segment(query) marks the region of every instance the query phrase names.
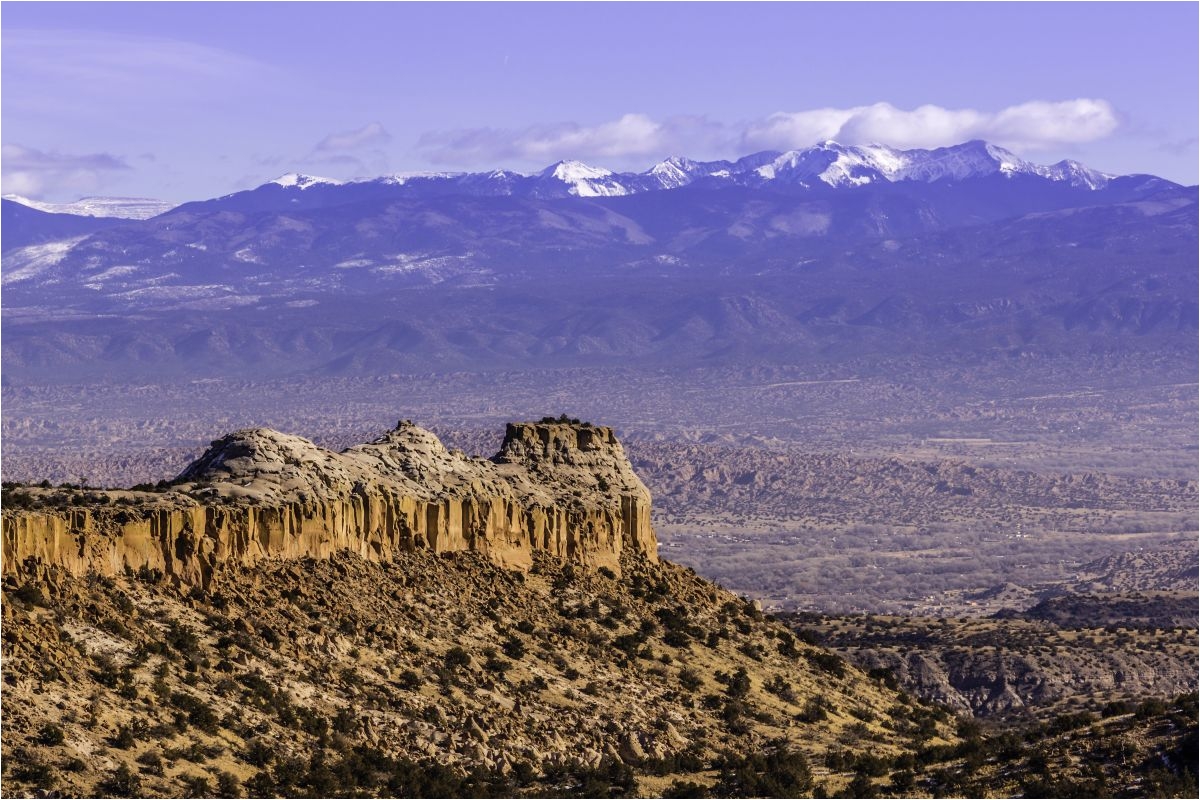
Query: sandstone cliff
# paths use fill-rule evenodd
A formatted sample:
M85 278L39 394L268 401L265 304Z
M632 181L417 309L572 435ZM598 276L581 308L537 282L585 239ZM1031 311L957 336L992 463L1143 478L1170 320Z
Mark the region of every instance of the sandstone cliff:
M179 583L206 586L224 564L250 565L264 559L326 558L346 550L372 561L388 561L401 551L479 551L507 568L528 569L535 551L620 573L620 556L627 551L656 562L656 541L650 522L650 494L631 467L610 428L566 423L510 423L499 454L487 461L446 449L433 434L405 421L376 441L333 453L302 438L266 429L241 430L216 441L163 492L89 491L49 509L53 490L25 489L24 508L3 509L3 574L26 576L57 566L75 574L157 570Z

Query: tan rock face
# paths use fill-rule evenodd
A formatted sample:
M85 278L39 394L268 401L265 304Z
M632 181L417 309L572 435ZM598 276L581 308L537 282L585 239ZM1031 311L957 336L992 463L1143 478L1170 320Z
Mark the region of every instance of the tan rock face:
M145 568L159 570L183 584L207 585L224 564L248 565L264 559L324 558L346 550L373 561L388 561L400 550L480 551L509 568L527 569L535 549L585 565L620 571L620 556L626 550L656 562L656 540L650 522L650 496L609 428L561 423L510 423L500 452L490 462L447 450L433 434L405 421L375 441L334 454L305 439L265 429L239 431L214 442L208 451L184 471L170 491L159 494L90 491L88 503L60 510L3 510L3 573L31 577L48 566L62 567L74 574L112 574Z

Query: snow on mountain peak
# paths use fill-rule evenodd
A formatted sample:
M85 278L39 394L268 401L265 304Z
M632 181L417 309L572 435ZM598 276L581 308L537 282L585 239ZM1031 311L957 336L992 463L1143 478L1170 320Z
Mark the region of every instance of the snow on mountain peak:
M1114 178L1070 160L1047 166L1029 163L1003 147L979 140L933 149L900 149L877 143L848 145L827 139L810 147L782 152L768 151L752 154L733 162L721 161L698 162L682 156L670 156L639 173L616 172L575 160L561 160L531 175L502 170L476 173L440 172L408 172L367 180L399 186L444 181L462 192L509 195L602 197L681 188L702 180L748 185L787 184L803 187L824 184L836 188L861 186L883 182L915 181L920 182L956 181L993 176L1030 176L1090 189L1101 188ZM289 172L271 183L303 189L319 185L340 185L341 181Z
M564 182L571 183L588 180L600 179L609 177L614 174L608 169L593 167L577 160L564 160L558 162L547 169L550 175Z
M643 174L651 178L659 188L677 188L689 184L703 169L701 165L687 158L678 156L672 156L656 164Z
M1075 187L1084 187L1095 190L1103 187L1116 176L1091 169L1074 160L1064 160L1052 165L1044 166L1034 165L1033 169L1036 175L1056 181L1064 181Z
M303 190L318 185L342 185L342 181L333 179L296 173L287 173L269 182L287 188L295 187Z
M686 157L676 156L672 156L656 164L648 171L652 174L686 174L696 167L696 163Z
M1005 149L980 140L972 140L958 145L928 150L915 149L903 152L909 157L909 163L897 179L904 179L930 182L947 179L959 180L990 175L998 173L1007 176L1033 172L1032 165Z
M567 185L569 194L581 197L606 196L617 196L629 194L629 190L617 181L613 172L606 169L594 167L575 160L562 160L542 171L541 176L555 179Z
M760 177L769 180L777 178L802 182L815 179L834 187L863 185L879 180L891 180L906 164L902 153L880 145L846 146L830 140L809 148L782 153L771 162L755 170Z
M456 172L416 171L394 173L377 179L376 180L382 183L401 186L415 180L438 180L462 177L466 173Z

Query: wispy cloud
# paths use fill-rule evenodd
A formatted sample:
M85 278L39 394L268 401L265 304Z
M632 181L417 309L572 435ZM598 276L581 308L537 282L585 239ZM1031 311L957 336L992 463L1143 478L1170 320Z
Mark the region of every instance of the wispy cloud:
M252 163L268 171L261 173L254 172L243 175L234 182L233 189L243 189L258 185L274 174L286 171L292 171L344 179L386 174L389 168L389 156L383 148L392 138L380 122L372 122L360 128L328 134L313 146L308 152L301 154L270 153L266 155L254 154L249 158Z
M63 192L92 193L103 186L103 174L131 170L130 166L120 157L105 153L75 155L42 151L12 143L2 145L0 163L4 192L39 198L43 195Z
M359 129L336 133L332 133L322 139L314 148L316 152L331 152L355 150L365 147L385 144L391 140L391 136L380 122L375 121L368 124Z
M635 159L681 154L735 157L755 150L800 148L831 139L848 144L879 142L903 148L946 146L977 138L1026 151L1092 141L1111 135L1119 125L1118 114L1105 99L1077 99L1058 102L1033 101L991 112L926 105L908 111L887 103L845 108L823 108L780 113L738 124L719 123L702 116L675 116L658 121L644 114L626 114L618 119L590 126L569 122L531 126L520 129L475 128L426 132L417 141L417 149L432 163L461 165L496 164L506 161L545 163L562 158L605 159L617 165Z
M1153 146L1155 150L1177 156L1188 154L1194 154L1200 142L1200 138L1194 136L1173 140L1169 140L1161 141Z
M709 149L713 140L725 137L724 127L701 116L679 116L656 121L644 114L630 113L615 120L590 126L569 122L531 126L521 129L474 128L424 133L418 140L417 147L431 162L445 164L490 164L509 159L536 163L553 161L562 158L607 159L621 161L628 158L653 156L683 148L693 151L698 148Z
M177 93L182 82L193 91L201 80L205 85L244 85L249 81L278 75L277 69L254 59L221 49L171 38L79 30L46 30L11 28L3 32L3 64L5 72L38 86L49 81L70 83L103 94L125 95L174 84Z

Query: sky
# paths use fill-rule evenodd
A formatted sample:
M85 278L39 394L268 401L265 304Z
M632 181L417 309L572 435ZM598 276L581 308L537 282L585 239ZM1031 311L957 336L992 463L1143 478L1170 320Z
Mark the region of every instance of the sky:
M56 202L88 195L143 196L178 202L227 194L293 171L342 179L415 171L538 170L560 159L575 159L616 170L643 170L664 157L735 158L764 149L785 150L825 141L933 148L981 137L1040 164L1071 157L1103 172L1156 174L1188 185L1198 182L1198 3L334 3L16 3L0 4L0 129L3 192Z

